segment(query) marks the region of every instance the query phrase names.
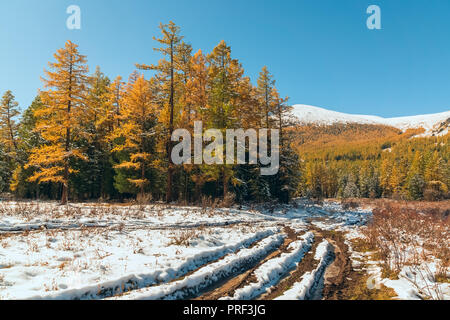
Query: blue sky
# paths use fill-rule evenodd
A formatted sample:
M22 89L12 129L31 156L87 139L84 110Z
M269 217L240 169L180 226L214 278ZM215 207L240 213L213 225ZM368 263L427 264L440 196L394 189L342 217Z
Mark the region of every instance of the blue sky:
M261 68L266 65L275 76L280 93L291 97L290 103L315 105L343 112L381 115L386 117L450 111L450 1L440 0L339 0L177 0L173 1L161 0L142 1L134 0L1 0L0 5L0 93L11 89L22 107L28 107L41 85L40 77L55 51L69 39L80 45L80 52L86 55L92 72L98 64L111 79L121 74L126 80L135 67L135 63L156 63L160 56L151 49L157 44L151 38L159 34L158 23L173 21L181 27L185 40L193 45L194 49L209 52L222 39L231 45L234 57L239 59L254 83ZM366 26L366 8L372 4L380 5L382 15L382 30L368 30ZM72 4L79 5L82 12L82 30L68 30L66 26L66 8Z

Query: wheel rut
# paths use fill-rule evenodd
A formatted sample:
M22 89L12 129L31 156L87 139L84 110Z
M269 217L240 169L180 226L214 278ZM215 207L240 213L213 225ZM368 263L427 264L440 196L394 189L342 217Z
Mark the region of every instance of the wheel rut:
M295 232L291 227L285 227L284 231L287 235L287 237L282 245L276 250L272 252L264 258L259 261L255 264L244 271L229 278L219 284L216 284L213 288L209 288L194 300L217 300L221 298L233 296L235 291L251 283L256 281L254 274L254 271L261 265L270 260L279 257L282 253L289 252L288 248L291 243L299 239L302 234Z

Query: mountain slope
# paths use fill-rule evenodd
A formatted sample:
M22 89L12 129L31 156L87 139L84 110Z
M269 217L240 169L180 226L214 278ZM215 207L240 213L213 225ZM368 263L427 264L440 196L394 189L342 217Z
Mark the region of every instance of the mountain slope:
M385 125L397 128L404 131L408 129L422 128L426 130L423 135L444 135L449 132L450 118L450 111L439 113L406 117L388 118L384 118L376 116L364 115L356 115L343 113L312 106L304 105L293 105L293 113L300 123L305 124L309 124L330 125L338 123L355 123L362 124Z

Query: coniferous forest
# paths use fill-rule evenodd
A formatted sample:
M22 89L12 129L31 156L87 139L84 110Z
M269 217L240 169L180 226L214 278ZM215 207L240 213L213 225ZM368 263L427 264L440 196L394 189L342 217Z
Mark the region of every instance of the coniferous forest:
M21 114L12 92L6 91L1 102L0 191L10 191L20 198L61 199L64 204L70 199L77 201L95 199L127 199L136 197L156 200L196 202L204 198L232 198L238 201L275 199L286 202L295 194L298 181L298 157L290 147L288 134L283 136L279 174L261 178L259 165L187 165L175 166L169 158L174 144L171 140L172 132L179 127L193 131L194 121L202 121L204 130L211 128L223 130L235 128L276 128L284 131L287 126L288 98L281 98L276 88L274 78L265 66L262 70L255 87L245 75L242 65L232 55L231 48L222 40L211 53L193 52L191 45L185 42L178 26L172 23L160 25L161 37L154 39L158 46L155 50L161 53L161 60L156 64L136 64L136 70L125 80L119 76L113 80L104 75L99 67L91 74L86 59L77 45L69 41L54 56L42 78L43 85L33 103Z
M403 132L393 127L356 124L335 124L331 126L304 126L295 128L294 148L302 157L300 168L301 174L301 181L298 189L301 195L318 198L390 198L400 200L422 200L435 201L449 198L450 174L450 165L449 134L442 136L420 136L424 129L411 129Z
M11 193L20 198L59 199L63 201L147 199L193 203L209 198L259 202L271 200L286 202L297 196L320 198L381 198L441 200L449 197L450 176L448 136L412 138L418 132L413 130L405 132L389 127L351 124L320 126L292 124L288 98L283 98L276 89L274 77L264 66L255 84L244 73L243 67L233 55L229 46L222 40L211 53L195 52L174 23L160 24L161 36L154 39L161 57L157 64L136 64L136 70L126 80L119 76L113 79L103 74L99 66L91 73L81 49L70 41L54 54L42 77L42 86L32 104L26 108L18 105L11 90L3 94L0 107L0 192ZM274 128L280 130L280 169L275 176L260 176L260 165L174 165L170 159L174 142L170 141L174 130L181 127L193 133L195 121L203 121L203 129L216 128L223 130L237 128Z

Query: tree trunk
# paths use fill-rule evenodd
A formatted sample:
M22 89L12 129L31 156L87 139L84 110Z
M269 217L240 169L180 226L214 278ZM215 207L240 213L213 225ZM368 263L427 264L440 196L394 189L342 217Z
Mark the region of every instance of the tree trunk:
M40 198L40 186L37 182L36 187L36 200L39 200Z
M172 165L171 160L172 159L169 159L169 163L167 181L166 202L169 203L172 201L172 187L173 173L173 169ZM168 149L169 157L170 158L170 156L172 148L170 146L166 149Z
M200 184L196 182L195 185L195 200L196 198L195 202L196 200L199 204L201 202L200 195Z
M144 185L143 181L145 180L145 166L144 161L142 161L141 166L141 178L142 182L140 188L141 200L145 199L144 198Z
M64 205L68 203L69 193L68 187L69 179L69 160L68 155L70 148L71 133L70 122L71 105L72 83L73 65L71 60L69 71L69 84L68 93L69 99L67 107L68 127L66 128L66 132L65 151L66 153L64 161L64 167L63 186L61 204Z
M282 106L280 104L279 107L279 128L280 142L280 146L283 147L283 126L282 117L283 113L282 115L282 109L281 111Z
M13 151L17 152L18 150L18 148L15 140L12 126L11 121L10 111L10 107L8 104L7 112L8 122L8 126L10 134L10 137L13 144L15 150Z
M68 194L69 170L69 165L68 160L66 157L64 165L63 186L61 204L64 205L68 203L68 199L69 195ZM69 150L70 138L70 128L67 128L66 145L66 154ZM68 109L70 110L70 101Z
M225 198L228 193L228 178L226 174L226 169L224 165L223 168L223 194L224 200Z
M265 106L266 122L266 129L269 129L269 100L268 93L268 89L266 86L265 91L265 96L266 94L265 101Z
M166 198L166 202L169 203L172 201L172 191L173 169L173 165L171 157L172 149L173 147L171 139L174 128L173 119L174 121L174 45L172 40L171 45L171 53L170 51L171 58L170 75L171 75L170 98L169 104L170 108L169 136L167 145L168 167L167 187Z
M61 205L66 205L68 202L68 187L66 183L64 181L62 185L62 190Z
M185 192L184 190L185 197L184 195L185 199L186 204L187 204L189 199L188 194L188 174L185 169L184 171L185 175Z
M70 136L71 134L70 127L67 128L66 137L66 145L65 149L66 153L66 157L64 161L64 169L63 182L63 186L61 204L64 205L68 203L69 193L68 187L69 179L69 160L67 157L67 153L69 152L70 146ZM68 104L68 114L70 114L71 106L71 101L69 101Z

